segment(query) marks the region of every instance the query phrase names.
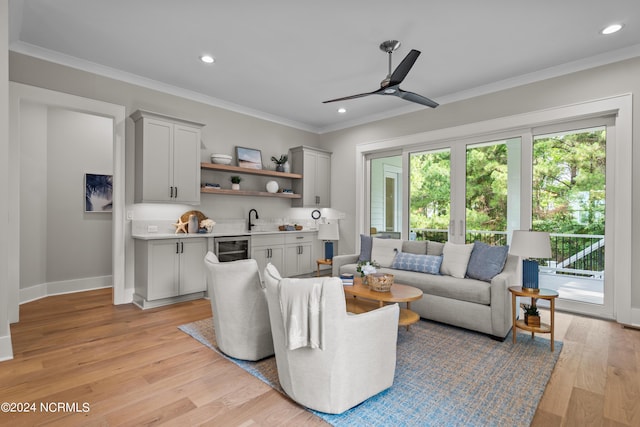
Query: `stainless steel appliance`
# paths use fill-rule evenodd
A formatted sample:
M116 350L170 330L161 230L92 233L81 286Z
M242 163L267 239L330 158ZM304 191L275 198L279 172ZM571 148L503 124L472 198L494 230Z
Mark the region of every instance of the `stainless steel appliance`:
M214 250L220 262L226 262L250 258L250 243L251 239L250 236L227 236L225 237L214 237Z

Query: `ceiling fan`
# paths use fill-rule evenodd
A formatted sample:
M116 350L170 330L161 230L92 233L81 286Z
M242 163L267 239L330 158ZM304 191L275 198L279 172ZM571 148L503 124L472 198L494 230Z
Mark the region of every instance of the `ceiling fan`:
M400 42L395 40L389 40L380 44L379 48L388 54L389 61L389 71L387 76L380 84L380 89L370 92L323 101L323 103L328 103L358 98L373 95L391 95L399 97L408 101L424 105L435 109L439 104L432 100L421 95L415 93L402 90L399 86L410 71L421 52L417 50L412 49L392 73L392 53L400 47Z

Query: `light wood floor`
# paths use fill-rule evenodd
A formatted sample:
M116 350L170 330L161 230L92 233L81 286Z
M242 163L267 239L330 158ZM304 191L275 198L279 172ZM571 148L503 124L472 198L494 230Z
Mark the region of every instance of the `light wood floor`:
M21 305L20 323L11 326L15 360L0 362L0 402L36 403L36 411L29 413L0 413L0 425L161 425L204 425L227 426L274 425L282 426L321 425L325 423L271 388L179 330L176 326L212 316L208 300L201 300L145 311L130 305L112 306L110 289L52 297ZM622 328L611 322L558 313L556 338L564 341L564 348L534 418L533 426L575 425L640 426L640 331ZM78 412L65 412L52 405L77 403ZM48 404L51 412L42 412L41 402ZM82 413L86 401L88 411Z

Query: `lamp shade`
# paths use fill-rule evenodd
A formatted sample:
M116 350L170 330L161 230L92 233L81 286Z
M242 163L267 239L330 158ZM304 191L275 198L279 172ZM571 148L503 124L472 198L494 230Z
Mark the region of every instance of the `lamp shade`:
M339 229L337 221L336 223L324 223L318 224L318 240L339 240Z
M551 258L551 251L550 236L548 232L531 231L523 230L514 230L509 253L525 258Z

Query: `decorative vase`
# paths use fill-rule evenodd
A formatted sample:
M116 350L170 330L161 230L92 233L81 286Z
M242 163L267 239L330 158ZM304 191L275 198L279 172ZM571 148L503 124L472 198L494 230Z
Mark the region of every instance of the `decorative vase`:
M232 187L231 185L232 190L240 190L240 184L238 183L232 183Z
M199 224L197 216L193 214L192 213L189 217L188 222L188 233L190 234L194 234L198 233L199 229Z
M278 191L279 187L278 183L275 181L269 181L268 183L267 181L266 188L267 192L271 193L275 193Z
M277 163L275 171L276 170L278 172L284 172L284 166L282 164L278 164Z
M285 173L289 173L290 171L290 165L288 161L286 162L285 162L283 166L284 170Z

